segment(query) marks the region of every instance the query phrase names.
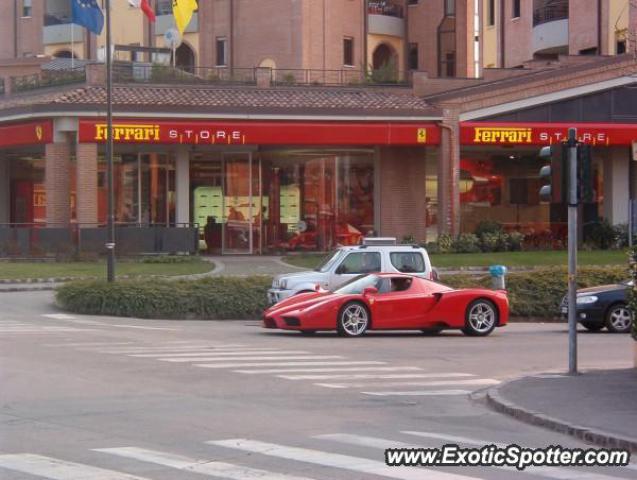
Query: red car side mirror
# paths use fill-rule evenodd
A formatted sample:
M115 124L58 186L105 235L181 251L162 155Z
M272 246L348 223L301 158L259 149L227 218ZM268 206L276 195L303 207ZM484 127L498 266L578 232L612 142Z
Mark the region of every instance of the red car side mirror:
M378 293L378 289L374 287L366 287L363 291L363 295L365 296L374 295Z

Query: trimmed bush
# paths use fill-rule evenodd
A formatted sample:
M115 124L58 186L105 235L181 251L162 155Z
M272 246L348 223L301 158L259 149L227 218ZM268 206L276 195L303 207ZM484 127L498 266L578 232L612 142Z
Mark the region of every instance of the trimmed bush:
M480 221L476 227L475 232L476 236L480 237L485 234L499 234L503 233L503 228L501 224L495 221L485 220Z
M221 277L190 281L145 280L133 281L120 281L110 284L104 281L76 282L63 285L56 292L56 303L63 309L82 314L168 319L201 319L214 320L237 319L254 319L260 317L267 304L267 290L271 284L271 277Z
M259 319L267 306L266 293L271 283L271 277L255 276L251 277L220 277L191 281L145 280L120 281L113 284L101 281L75 282L64 285L57 290L56 299L59 306L74 313L144 318L222 320L231 319ZM539 269L527 272L513 272L506 277L512 316L552 318L558 314L559 303L567 291L567 269L554 267ZM629 276L626 267L581 267L578 272L578 287L582 288L624 281ZM487 275L462 275L443 275L442 282L455 288L482 287L491 288L491 278Z
M480 252L480 243L478 238L475 234L464 233L459 235L457 239L453 242L452 247L453 252L458 253L475 253Z
M506 276L506 285L509 297L511 315L518 317L538 317L551 318L558 314L559 303L567 292L567 268L555 267L534 270L527 272L515 272ZM583 288L614 283L626 280L628 273L625 267L587 267L578 269L578 288ZM453 275L443 275L441 281L455 288L463 288L481 286L491 288L491 276Z

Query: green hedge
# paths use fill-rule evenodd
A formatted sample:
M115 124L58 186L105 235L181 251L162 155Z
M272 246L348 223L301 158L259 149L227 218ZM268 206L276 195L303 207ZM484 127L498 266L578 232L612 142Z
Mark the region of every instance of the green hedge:
M190 281L144 280L119 281L112 284L102 281L74 282L61 286L56 293L57 304L62 308L76 313L145 318L176 319L209 319L213 320L236 319L258 319L267 305L266 292L271 283L271 277L221 277Z
M556 315L560 301L567 292L567 269L555 267L538 269L527 272L511 273L506 276L506 285L509 296L511 316L520 317L543 317L548 318ZM628 277L627 268L620 266L614 267L586 267L578 269L578 288L584 288L625 281ZM477 277L473 275L443 275L440 281L455 288L462 288L480 285L489 288L492 282L488 275Z
M271 277L218 277L192 281L142 280L120 281L114 284L98 281L69 283L59 288L56 295L58 305L67 310L78 313L147 318L186 319L258 319L266 307L266 292L271 283ZM567 289L567 271L562 268L544 268L528 272L512 273L507 276L507 286L511 307L511 315L515 317L537 317L550 318L556 316L559 304ZM628 277L627 268L620 267L588 267L579 269L578 280L580 288L612 283L624 280ZM483 286L489 288L491 284L490 276L460 275L443 275L442 282L456 288Z

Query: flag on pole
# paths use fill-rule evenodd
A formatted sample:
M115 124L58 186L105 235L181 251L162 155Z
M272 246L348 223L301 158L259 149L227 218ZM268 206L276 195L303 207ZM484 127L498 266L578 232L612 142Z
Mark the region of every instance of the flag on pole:
M150 22L155 22L156 20L155 12L153 10L148 0L128 0L128 3L132 6L136 8L140 8L148 18Z
M71 0L72 14L72 23L83 26L97 35L101 34L104 24L104 16L96 0Z
M184 31L190 22L194 11L198 8L196 0L172 0L173 9L173 13L175 20L176 25L181 35L183 35Z

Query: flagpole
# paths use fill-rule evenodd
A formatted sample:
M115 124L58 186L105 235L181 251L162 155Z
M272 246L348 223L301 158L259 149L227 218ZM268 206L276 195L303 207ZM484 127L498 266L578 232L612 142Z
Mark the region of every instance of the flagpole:
M111 46L111 15L110 0L105 0L106 45L106 84L107 118L107 141L106 146L107 168L108 207L107 218L107 241L106 246L108 254L107 259L107 282L115 282L115 243L114 212L114 195L113 172L113 144L112 95L112 69Z

